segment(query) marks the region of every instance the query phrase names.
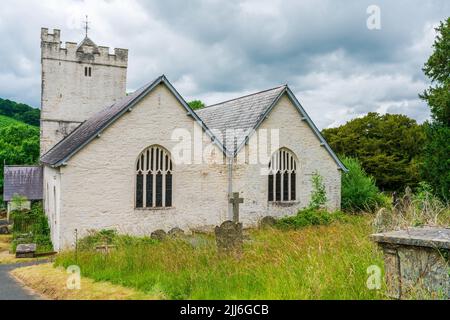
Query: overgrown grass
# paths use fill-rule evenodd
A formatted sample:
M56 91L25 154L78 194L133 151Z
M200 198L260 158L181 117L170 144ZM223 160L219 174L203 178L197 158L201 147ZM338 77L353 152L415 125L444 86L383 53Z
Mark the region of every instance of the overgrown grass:
M430 187L425 183L421 182L416 193L412 193L408 187L406 191L405 195L397 199L392 207L379 209L375 217L373 224L375 232L381 232L400 229L405 229L410 227L433 226L439 226L450 227L450 206L442 202L438 197L434 196Z
M256 230L252 231L240 257L218 255L213 237L192 238L150 243L145 241L128 243L118 242L117 248L107 255L90 250L81 250L76 256L74 252L66 252L59 255L56 260L56 266L80 265L82 275L98 281L107 281L136 289L149 294L160 294L169 299L376 299L383 298L383 291L372 291L366 288L367 275L366 269L371 265L383 266L381 254L376 247L368 238L371 231L370 218L363 216L352 216L345 222L334 222L327 226L312 226L297 230L286 231L275 229Z

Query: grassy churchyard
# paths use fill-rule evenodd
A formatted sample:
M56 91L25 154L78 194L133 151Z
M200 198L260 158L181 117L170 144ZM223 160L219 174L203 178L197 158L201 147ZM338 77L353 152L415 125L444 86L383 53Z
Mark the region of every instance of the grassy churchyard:
M158 296L164 299L380 299L384 297L383 290L369 290L366 285L368 275L366 269L373 264L383 268L382 256L376 245L369 240L372 217L368 215L349 216L343 221L337 221L325 226L311 226L296 230L282 230L271 228L260 230L251 230L245 243L243 253L239 256L217 254L214 237L206 236L189 237L159 241L112 235L109 240L117 247L107 254L98 252L89 247L93 239L82 240L78 254L72 251L59 254L55 262L55 267L62 266L78 265L83 276L99 281L104 281L135 289L151 296Z
M180 235L159 240L148 237L136 237L118 234L112 230L93 231L77 242L77 249L59 253L50 264L21 268L13 271L13 276L50 299L196 299L286 299L290 300L307 299L387 299L386 286L383 281L384 265L382 252L369 237L372 233L427 225L450 226L450 208L429 192L425 185L415 193L406 190L404 196L393 199L384 194L370 191L363 197L354 192L345 212L329 212L324 209L326 198L324 186L320 178L316 177L310 205L295 216L278 219L270 226L245 230L243 248L226 255L218 249L215 236L204 234ZM14 247L22 241L35 241L38 245L38 250L49 251L49 230L41 204L35 204L29 212L17 212L12 215L14 221L12 237L5 238L1 247ZM82 290L68 290L66 285L69 267L80 269ZM347 179L357 178L370 186L374 181L349 174ZM371 213L351 209L366 207Z

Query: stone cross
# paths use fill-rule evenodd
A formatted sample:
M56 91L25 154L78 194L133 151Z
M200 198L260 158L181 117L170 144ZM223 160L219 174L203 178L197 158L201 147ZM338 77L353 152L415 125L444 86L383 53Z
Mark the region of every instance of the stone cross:
M239 204L244 203L244 199L239 197L239 193L237 192L235 192L229 200L229 203L233 205L233 222L238 223L239 221Z

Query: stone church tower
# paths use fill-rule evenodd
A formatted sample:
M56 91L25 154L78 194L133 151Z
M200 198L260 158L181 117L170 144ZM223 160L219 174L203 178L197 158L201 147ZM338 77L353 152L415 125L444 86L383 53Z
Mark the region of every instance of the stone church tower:
M128 49L114 49L114 54L110 54L108 47L97 46L87 35L81 43L66 42L64 48L61 44L60 37L60 30L55 29L51 35L46 28L42 28L41 35L42 90L41 97L41 135L40 146L42 155L70 133L81 123L89 118L102 109L112 104L126 95L126 81L128 58Z

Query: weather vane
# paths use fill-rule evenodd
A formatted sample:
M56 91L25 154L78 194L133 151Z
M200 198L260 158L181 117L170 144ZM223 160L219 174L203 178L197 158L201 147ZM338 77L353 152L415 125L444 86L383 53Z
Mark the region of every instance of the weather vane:
M89 26L88 15L86 15L85 28L85 32L87 38L88 36L88 30L90 29Z

